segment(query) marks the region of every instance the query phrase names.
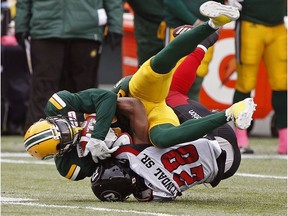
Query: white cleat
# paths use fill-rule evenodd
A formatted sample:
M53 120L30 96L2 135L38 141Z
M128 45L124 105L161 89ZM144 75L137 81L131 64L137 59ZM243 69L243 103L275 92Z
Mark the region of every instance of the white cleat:
M224 5L220 3L212 1L210 1L203 3L200 7L200 13L205 16L210 18L210 19L216 27L219 27L224 25L232 21L234 21L238 19L240 15L239 10L235 7L227 5Z
M237 128L242 129L242 130L246 129L251 125L252 117L253 114L256 109L256 105L257 106L254 102L252 98L247 98L244 100L234 104L229 108L226 110L226 114L227 120L233 120Z

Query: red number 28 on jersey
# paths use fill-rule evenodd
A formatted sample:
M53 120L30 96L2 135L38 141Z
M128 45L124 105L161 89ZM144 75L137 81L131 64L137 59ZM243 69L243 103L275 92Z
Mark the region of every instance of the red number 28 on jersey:
M186 165L191 164L195 162L199 159L199 155L194 145L187 145L174 150L172 150L162 155L161 160L165 168L170 172L172 172L182 165ZM202 165L197 165L199 166L191 166L189 172L183 169L180 174L178 174L174 173L173 178L177 183L180 187L186 183L187 185L191 185L192 184L196 181L200 181L204 178L204 174L203 170Z

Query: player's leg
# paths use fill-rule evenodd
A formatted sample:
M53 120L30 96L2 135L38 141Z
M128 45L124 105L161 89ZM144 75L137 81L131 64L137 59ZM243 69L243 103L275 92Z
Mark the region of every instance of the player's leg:
M263 37L262 31L258 27L254 28L250 22L244 21L236 22L236 46L237 74L237 78L234 96L233 99L233 103L243 100L248 97L250 97L251 91L255 88L257 80L258 71L259 63L261 59L264 48ZM242 153L253 153L253 150L249 146L249 142L247 130L240 130L235 127L235 132L238 140L238 144L242 151Z
M201 42L193 52L186 56L184 60L177 66L175 71L173 75L172 82L170 88L170 90L175 91L177 91L182 94L187 95L188 92L192 85L194 85L194 81L196 76L196 72L204 57L207 50L213 46L218 39L219 35L218 31L216 31ZM184 30L180 31L183 27L186 31L191 30L193 26L184 25L184 26L176 28L173 35L176 37L181 34Z
M177 91L181 93L182 94L186 95L190 88L194 83L197 69L205 55L205 50L199 47L197 47L194 52L193 52L186 57L183 61L176 69L173 75L172 82L171 81L170 91ZM169 96L169 94L166 99L166 101Z
M160 124L152 126L150 130L150 140L154 145L162 148L172 146L179 143L186 142L200 138L214 129L225 124L228 121L232 120L239 129L247 129L250 125L254 111L256 106L254 103L252 98L248 98L233 105L224 111L217 113L198 119L192 119L187 121L176 127L171 124Z
M64 48L64 43L58 41L50 40L31 40L31 59L33 63L33 69L32 84L29 98L29 102L26 121L24 130L26 131L30 126L41 118L46 117L43 110L48 100L54 93L58 91L61 86L59 83L61 78L61 73L63 69L63 61L65 53Z
M215 5L213 2L207 2L203 4L205 8L201 11L205 16L212 17L209 22L204 23L182 34L176 38L156 55L144 63L140 69L134 74L129 84L130 94L135 97L139 97L148 101L157 102L165 99L168 93L170 86L173 69L179 60L190 53L206 38L221 26L239 17L239 12L236 8L229 6L218 4ZM217 12L211 13L214 9Z
M280 154L287 154L287 37L286 30L284 25L280 25L273 27L266 27L271 33L270 37L273 38L273 42L268 44L265 50L264 55L264 60L265 64L268 74L270 84L272 91L272 105L275 113L276 121L276 126L278 130L278 143L277 152Z
M213 55L214 50L214 46L211 46L206 53L204 58L201 63L201 64L198 68L196 74L195 82L194 83L189 90L188 94L187 94L190 99L194 100L199 101L199 97L200 89L201 89L204 78L208 73L209 69L208 70L210 61L211 62Z

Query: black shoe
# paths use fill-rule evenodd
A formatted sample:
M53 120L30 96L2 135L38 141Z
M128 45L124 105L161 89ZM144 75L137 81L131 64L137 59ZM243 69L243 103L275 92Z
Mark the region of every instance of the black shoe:
M250 147L249 146L247 147L240 147L240 153L243 154L254 154L254 150Z

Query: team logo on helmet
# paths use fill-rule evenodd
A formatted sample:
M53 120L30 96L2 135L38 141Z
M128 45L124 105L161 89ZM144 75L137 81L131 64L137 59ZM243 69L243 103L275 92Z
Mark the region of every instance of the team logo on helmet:
M123 198L119 192L112 190L107 190L103 192L100 194L100 198L101 196L103 200L110 201L117 201L122 200L126 197Z

